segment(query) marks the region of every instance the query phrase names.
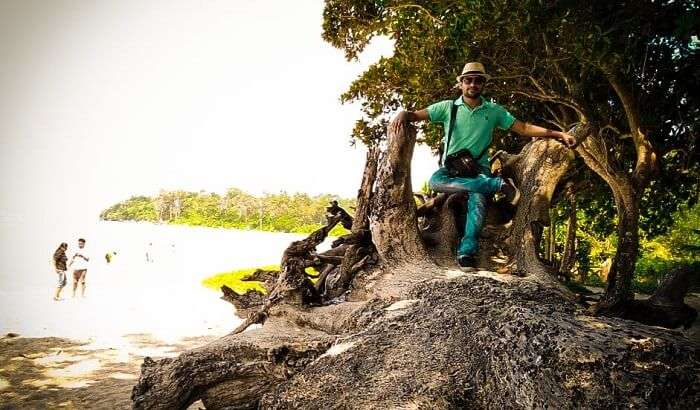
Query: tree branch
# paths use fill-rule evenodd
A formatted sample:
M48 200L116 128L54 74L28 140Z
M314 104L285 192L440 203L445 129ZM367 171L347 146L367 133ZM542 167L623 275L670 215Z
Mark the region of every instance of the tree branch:
M569 95L573 94L571 82L569 79L564 73L560 65L559 64L557 59L551 58L550 60L555 68L555 70L559 75L562 79ZM552 56L553 54L549 45L546 34L544 33L542 34L544 45L545 43L545 49L548 55Z
M633 174L633 178L636 190L636 195L640 195L643 190L648 184L653 174L658 171L657 157L650 142L642 129L639 111L631 89L625 84L620 79L615 73L604 67L600 67L606 78L614 90L621 102L625 111L632 138L636 149L637 157L635 168Z
M582 107L572 100L563 98L562 97L542 94L533 93L520 90L513 90L511 93L525 96L536 100L550 102L563 105L568 107L574 110L578 114L581 119L586 117L583 111Z
M401 9L412 8L418 9L420 11L432 20L438 27L442 27L442 21L434 16L424 7L420 5L414 4L405 4L403 5L393 6L387 7L387 10L396 11Z

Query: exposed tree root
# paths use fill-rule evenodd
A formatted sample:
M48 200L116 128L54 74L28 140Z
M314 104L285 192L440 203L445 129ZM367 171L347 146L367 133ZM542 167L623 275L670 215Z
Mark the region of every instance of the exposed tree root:
M517 210L497 204L491 206L480 244L479 270L469 275L455 268L454 251L464 223L465 195L439 195L416 207L410 184L410 160L416 132L410 126L404 134L392 135L380 162L376 147L368 155L355 219L332 203L327 225L301 241L293 242L284 253L279 274L266 274L267 296L239 296L225 289L223 298L250 314L236 331L214 343L172 359L143 361L142 374L131 395L135 409L184 408L200 397L208 409L279 408L625 408L629 407L694 408L700 407L700 354L697 347L676 332L615 318L589 316L572 293L556 281L556 271L543 263L536 250L543 227L550 224L548 209L558 182L568 166L568 152L555 142L539 141L528 144L519 155L498 154L504 173L517 179L523 195ZM626 309L620 315L645 312L646 318L629 317L641 321L677 310L681 313L651 321L668 325L686 324L692 319L683 303L688 273L678 272L644 305L648 310ZM335 241L331 250L318 254L316 248L339 221L353 232ZM321 272L315 285L303 270L311 265ZM242 332L256 322L265 326Z

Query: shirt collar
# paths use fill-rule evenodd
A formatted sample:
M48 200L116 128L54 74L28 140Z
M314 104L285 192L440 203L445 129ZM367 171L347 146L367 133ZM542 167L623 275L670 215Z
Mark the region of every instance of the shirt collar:
M480 98L481 104L473 109L464 103L462 94L456 99L454 100L454 104L458 106L463 105L467 108L471 110L475 110L485 106L486 101L485 100L483 96L478 97Z

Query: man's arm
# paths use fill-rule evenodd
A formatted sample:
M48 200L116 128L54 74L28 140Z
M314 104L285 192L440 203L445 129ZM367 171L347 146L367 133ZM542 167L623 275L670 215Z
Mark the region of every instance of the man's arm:
M409 111L402 111L393 119L389 125L390 131L395 134L403 130L404 126L409 123L428 120L429 116L426 108L415 112Z
M530 137L549 138L553 138L563 143L568 147L572 147L576 145L576 139L570 134L545 128L531 124L516 120L511 127L512 130L521 135Z

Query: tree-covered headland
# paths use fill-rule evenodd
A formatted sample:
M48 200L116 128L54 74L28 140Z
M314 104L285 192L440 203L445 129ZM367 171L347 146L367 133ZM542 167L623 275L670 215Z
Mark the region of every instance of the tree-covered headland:
M326 209L331 201L337 201L342 208L353 209L356 201L329 195L310 196L302 193L288 194L284 192L273 194L267 194L257 197L235 188L230 188L224 195L206 192L162 191L156 197L136 196L116 204L103 211L99 217L104 220L121 221L142 221L199 226L301 233L309 233L321 227L325 222ZM340 226L330 235L338 235L345 232Z

